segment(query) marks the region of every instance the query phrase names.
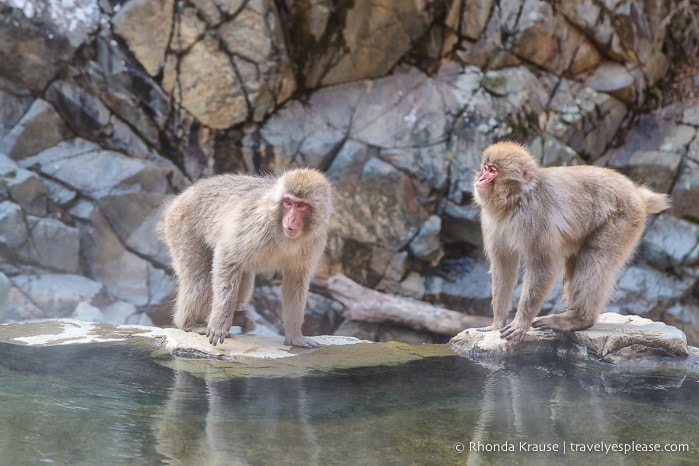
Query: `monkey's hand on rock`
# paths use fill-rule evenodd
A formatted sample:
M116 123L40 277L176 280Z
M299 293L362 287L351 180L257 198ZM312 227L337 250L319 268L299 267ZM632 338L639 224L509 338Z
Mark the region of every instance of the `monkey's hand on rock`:
M322 345L309 338L302 336L298 336L296 337L287 337L284 343L285 345L306 348L318 348Z
M528 324L521 324L516 322L518 321L514 320L512 322L501 329L500 336L505 339L511 341L518 342L522 342L529 328Z
M219 343L223 343L225 339L229 334L229 330L230 326L222 326L217 328L213 328L207 327L206 335L209 339L210 343L215 346Z

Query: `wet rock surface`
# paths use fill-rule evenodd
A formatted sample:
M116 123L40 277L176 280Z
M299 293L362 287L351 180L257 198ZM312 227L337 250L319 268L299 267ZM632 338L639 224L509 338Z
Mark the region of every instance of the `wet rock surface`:
M298 376L361 367L401 364L421 358L454 355L446 345L410 345L398 342L377 344L351 337L335 336L317 336L313 338L323 346L314 350L294 348L283 344L283 337L248 334L232 335L221 344L213 347L205 336L172 328L162 328L134 325L109 325L69 319L61 319L28 323L0 324L0 342L21 345L38 345L42 346L94 344L116 342L145 344L153 348L153 355L163 364L181 370L200 375L206 374L208 368L214 366L229 377L275 377ZM176 356L165 360L157 357L164 355Z
M510 342L500 337L499 331L486 331L479 329L467 329L450 339L450 345L459 355L477 360L500 360L527 354L557 354L564 357L604 362L626 367L683 367L693 370L699 370L699 348L688 346L686 336L682 331L674 327L637 316L625 316L613 313L604 313L592 328L567 335L549 331L530 330L522 342Z
M206 378L214 367L218 377L293 377L318 374L354 368L402 364L422 358L452 356L456 353L486 365L509 361L512 357L557 354L562 357L609 363L620 368L644 370L658 368L699 373L699 348L688 346L683 333L676 328L634 316L629 317L608 313L601 316L599 323L589 330L575 333L571 338L550 332L530 331L522 343L511 344L500 338L499 333L468 329L453 338L449 345L411 344L394 342L376 343L345 336L315 336L322 348L312 350L289 347L283 344L283 337L274 335L234 334L214 348L205 336L172 328L162 328L140 325L110 325L70 319L60 319L0 325L0 342L17 345L43 346L103 344L107 343L145 345L159 364Z

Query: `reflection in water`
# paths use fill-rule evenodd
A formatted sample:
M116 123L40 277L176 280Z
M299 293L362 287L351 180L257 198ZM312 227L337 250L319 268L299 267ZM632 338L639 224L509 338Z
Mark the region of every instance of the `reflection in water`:
M616 371L601 364L577 364L562 360L529 358L490 366L455 357L431 358L394 367L366 368L313 377L221 380L213 368L209 381L156 364L144 350L115 345L38 348L0 344L0 453L5 464L76 464L382 464L546 464L603 462L607 464L677 464L693 461L699 451L695 432L699 412L697 376L674 378L666 374L641 375ZM573 450L632 444L688 444L689 452L574 452Z

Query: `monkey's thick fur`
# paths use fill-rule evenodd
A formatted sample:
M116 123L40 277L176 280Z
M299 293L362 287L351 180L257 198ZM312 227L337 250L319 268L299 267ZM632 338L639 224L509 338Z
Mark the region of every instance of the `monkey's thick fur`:
M322 173L311 169L295 169L278 177L268 176L260 177L235 174L225 174L199 180L173 199L163 210L159 231L170 251L173 268L179 282L174 313L174 324L181 329L206 334L213 345L223 341L231 325L240 325L246 332L255 326L247 312L239 310L252 296L256 271L281 270L283 274L282 299L286 344L312 348L319 345L302 335L301 329L309 282L325 248L331 209L331 185ZM282 226L282 197L287 193L305 199L312 208L299 237L291 238L284 234Z
M476 178L474 196L481 209L481 222L485 251L491 264L492 288L493 329L501 329L501 336L520 341L532 324L537 328L561 331L575 331L591 327L608 301L614 288L616 277L633 251L645 228L645 218L648 213L657 213L669 207L669 197L634 184L630 179L610 169L592 166L557 167L541 168L522 145L506 142L490 145L482 154L482 172ZM560 262L563 261L563 297L566 307L564 311L534 320L554 282ZM522 258L524 267L523 285L515 316L511 324L506 324Z

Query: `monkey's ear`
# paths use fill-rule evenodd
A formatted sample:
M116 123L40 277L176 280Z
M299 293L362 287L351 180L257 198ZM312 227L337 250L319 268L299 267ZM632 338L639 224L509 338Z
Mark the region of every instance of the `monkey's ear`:
M529 182L531 180L532 176L531 177L531 172L528 168L524 168L523 173L523 175L525 182Z

